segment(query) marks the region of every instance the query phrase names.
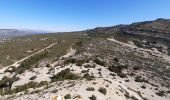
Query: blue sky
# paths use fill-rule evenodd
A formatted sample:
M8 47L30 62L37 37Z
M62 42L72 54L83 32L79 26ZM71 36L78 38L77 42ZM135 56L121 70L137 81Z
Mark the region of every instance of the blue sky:
M139 21L152 20L159 18L170 18L170 0L0 0L0 28L6 28L29 29L43 30L56 31L70 31L81 30L102 26L110 26L120 24L126 24Z

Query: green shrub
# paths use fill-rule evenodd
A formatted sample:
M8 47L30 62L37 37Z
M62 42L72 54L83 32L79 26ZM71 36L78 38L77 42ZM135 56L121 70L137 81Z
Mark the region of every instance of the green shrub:
M37 76L33 76L29 79L32 80L33 80L37 78Z
M139 99L134 96L131 96L131 99L133 100L137 100Z
M89 97L90 100L97 100L95 95L91 95L93 96Z
M133 70L140 70L140 67L135 66L134 68L133 66Z
M51 65L49 64L46 65L47 68L51 68Z
M92 87L89 87L85 89L88 91L94 91L96 90Z
M81 73L88 73L90 71L88 70L82 70Z
M165 96L165 92L164 91L160 91L156 93L156 95L161 96Z
M140 76L136 76L135 78L135 82L142 82L149 83L148 80L146 80Z
M117 73L122 73L123 68L124 69L127 69L129 67L126 65L115 65L117 66L113 65L111 66L109 66L108 69L109 71Z
M69 68L68 68L64 70L63 70L57 74L52 77L51 78L52 83L53 82L57 81L70 80L76 80L80 78L79 76L72 73L71 72Z
M1 90L3 88L10 88L12 85L12 83L20 79L18 77L14 77L10 78L6 76L1 79L3 80L0 80L0 86Z
M35 94L43 91L41 90L36 90L34 91L33 91L29 94Z
M112 59L116 62L119 62L119 59L117 58Z
M83 75L83 79L84 77L86 80L90 80L89 81L94 79L95 77L87 73Z
M38 85L39 87L43 86L47 85L46 86L50 83L47 81L41 81Z
M146 89L146 87L147 86L144 85L140 86L141 88Z
M71 95L69 94L67 94L63 97L66 99L71 99Z
M107 91L104 87L100 87L98 90L99 92L105 95L106 95Z
M14 94L15 93L23 91L25 91L30 88L34 88L38 87L38 83L33 81L31 81L28 83L23 85L17 86L15 86L17 87L13 89Z
M84 65L85 68L95 68L95 67L94 63L93 65L89 64Z
M94 59L94 62L99 65L104 66L105 66L106 63L104 63L106 62L99 59Z
M126 78L128 76L126 74L122 73L117 73L118 76L122 78Z
M64 62L64 64L71 64L69 63L73 64L79 61L76 60L78 59L70 58L68 60L67 58Z

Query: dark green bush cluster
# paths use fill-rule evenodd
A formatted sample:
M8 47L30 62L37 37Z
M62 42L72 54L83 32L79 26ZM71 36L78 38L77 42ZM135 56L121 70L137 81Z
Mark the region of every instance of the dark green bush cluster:
M46 65L47 68L51 68L51 65L49 64Z
M133 66L133 70L140 70L140 67L135 66L134 68Z
M71 99L71 95L69 94L67 94L63 97L66 99Z
M99 92L105 95L106 95L107 91L104 87L100 87L98 90Z
M94 62L99 65L104 66L105 66L106 62L105 64L105 61L101 61L103 60L96 58L98 59L94 59Z
M126 78L128 76L124 73L117 73L118 76L122 78Z
M5 77L2 78L2 80L0 80L0 89L6 88L10 88L12 85L12 83L20 79L18 77L14 77L10 78L5 76Z
M33 80L37 78L37 76L33 76L29 79L32 80Z
M90 71L88 70L82 70L81 73L88 73Z
M48 82L46 81L42 81L39 83L32 81L31 81L28 83L23 85L17 86L15 87L17 88L12 89L8 88L3 90L4 89L0 89L0 94L3 95L11 94L20 92L25 91L26 91L30 88L35 88L40 87L46 85L48 85Z
M144 47L143 44L144 43L142 43L137 40L133 40L134 44L139 47Z
M23 61L20 66L16 69L16 73L21 74L24 72L26 71L24 70L27 70L31 68L33 64L34 64L48 56L48 52L43 52L45 53L37 54Z
M90 100L97 100L96 96L95 95L91 95L93 96L89 97Z
M66 59L64 62L64 64L71 64L69 63L73 64L77 62L78 62L78 60L74 58L68 58L70 59Z
M37 82L31 81L28 83L20 86L16 86L15 90L14 88L13 91L15 93L19 92L24 91L30 88L34 88L39 87Z
M52 77L51 78L52 83L53 82L57 81L70 80L76 80L80 78L81 77L72 73L71 72L69 68L68 68L64 70L63 70L57 74Z
M124 69L127 69L129 67L126 65L111 65L113 66L109 66L108 69L109 71L117 73L122 73L123 68Z
M165 96L165 92L164 91L160 91L156 93L156 95L161 96Z
M83 79L84 78L89 81L94 79L95 77L94 76L87 73L83 75Z
M92 64L87 64L83 66L86 68L95 68L95 64L91 65Z
M89 87L85 89L88 91L94 91L96 90L92 87Z
M70 59L66 59L64 62L64 64L71 64L69 63L74 64L76 64L78 66L83 66L81 65L87 61L83 60L72 58L68 58Z
M135 78L135 82L142 82L149 83L148 80L145 79L140 76L136 76Z

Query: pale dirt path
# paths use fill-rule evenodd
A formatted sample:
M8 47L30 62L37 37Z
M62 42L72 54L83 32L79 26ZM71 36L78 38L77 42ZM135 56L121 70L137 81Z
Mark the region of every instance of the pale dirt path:
M44 49L39 50L41 51L37 51L37 52L30 55L21 59L22 60L17 61L14 63L4 68L0 69L0 74L2 72L7 68L11 66L13 66L18 67L22 61L23 61L29 58L30 57L35 55L46 50L47 49L48 49L58 43L57 41L56 43L54 43L50 45L49 46L44 48Z

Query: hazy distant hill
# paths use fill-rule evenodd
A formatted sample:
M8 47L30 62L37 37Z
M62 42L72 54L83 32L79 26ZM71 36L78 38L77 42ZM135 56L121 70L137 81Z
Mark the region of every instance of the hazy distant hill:
M9 38L21 36L30 35L36 34L47 33L47 31L39 31L29 30L25 30L11 29L0 29L0 39Z

